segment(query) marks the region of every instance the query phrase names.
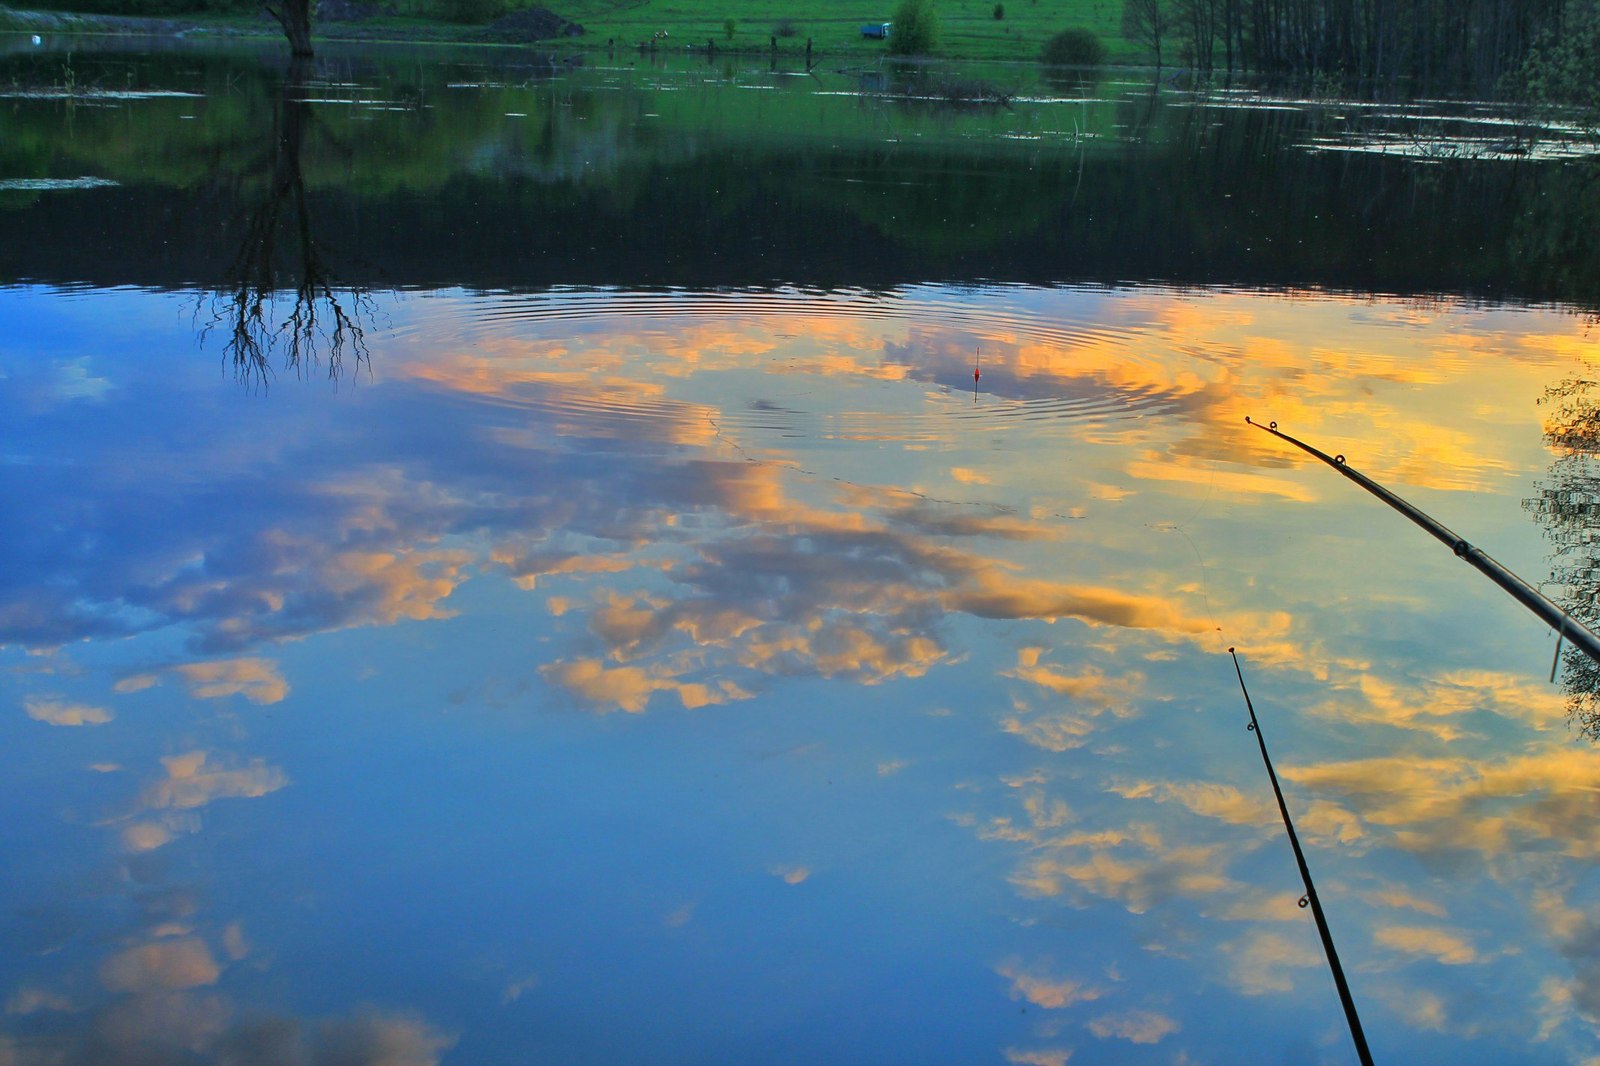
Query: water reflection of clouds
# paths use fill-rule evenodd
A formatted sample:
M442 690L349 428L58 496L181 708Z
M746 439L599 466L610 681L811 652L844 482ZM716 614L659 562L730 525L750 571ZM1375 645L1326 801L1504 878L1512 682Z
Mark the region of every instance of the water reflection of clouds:
M113 937L113 946L96 962L89 960L93 985L84 971L81 930L58 948L36 957L33 974L15 987L6 1002L7 1032L0 1036L0 1059L17 1066L194 1061L277 1064L434 1063L455 1040L414 1015L365 1009L344 1017L308 1021L255 1009L242 1011L225 987L231 974L256 965L255 953L239 922L208 919L196 893L173 878L168 868L147 862L145 855L201 828L199 812L217 801L265 796L288 783L282 772L259 759L240 761L215 752L195 751L162 759L163 773L139 793L129 814L110 821L126 859L118 863L127 903L114 911L130 910L133 927ZM106 935L98 931L89 941L96 946Z
M1475 857L1492 871L1499 862L1549 853L1584 860L1600 859L1600 830L1585 813L1593 806L1589 788L1600 768L1600 752L1560 747L1508 758L1382 757L1283 767L1281 776L1339 804L1356 819L1350 833L1445 864Z
M196 1061L259 1066L432 1066L456 1041L415 1015L367 1010L347 1016L308 1021L293 1017L241 1013L230 996L197 991L197 986L181 984L175 988L112 988L122 994L107 1007L85 1013L74 1012L54 1025L39 1025L27 1038L0 1038L0 1050L9 1066L89 1066ZM203 965L174 957L170 965L187 966L188 971L147 975L193 981L206 975ZM109 977L131 976L116 970ZM149 945L169 953L164 945Z
M273 529L258 536L249 563L211 552L202 581L180 572L165 582L149 582L129 607L170 619L215 620L201 646L215 652L332 628L443 616L440 604L461 582L469 556L406 545L390 551L331 550L326 538ZM652 331L638 341L596 330L590 348L540 351L537 359L582 363L585 369L537 370L519 366L518 346L501 338L497 356L437 360L401 374L436 388L482 396L544 395L547 406L567 411L555 424L501 427L489 444L550 448L562 435L649 438L680 446L708 445L716 435L717 406L669 400L661 382L592 374L595 365L616 369L622 352L670 337L675 347L651 365L681 367L676 354L724 353L709 369L736 364L751 345L725 342L731 331L750 328L688 319ZM1315 497L1303 484L1248 469L1287 461L1231 420L1241 401L1217 395L1198 408L1229 409L1226 433L1141 451L1123 467L1139 483L1205 481L1207 493L1266 493L1305 501ZM967 588L953 587L940 600L944 607L990 617L1079 617L1145 626L1157 624L1148 605L1127 594L1044 582L1025 583L964 564ZM677 494L657 491L659 510L631 504L621 526L634 525L633 541L659 534L648 527L702 504L720 507L737 520L765 521L780 513L795 518L801 505L782 494L776 477L733 473L733 465L664 461L647 476L675 483ZM1193 374L1193 360L1112 358L1037 344L1013 355L1030 377L1062 384L1087 375L1116 396L1204 394L1218 385ZM415 477L393 469L383 476L366 470L346 485L313 486L309 491L338 507L357 494L368 498L337 521L347 537L416 536L397 527L409 517L384 513L399 506L429 520L431 536L477 506L473 500L424 499L446 480L419 485ZM886 505L896 491L864 486L812 514L812 525L856 524L863 504L877 499L879 520L908 533L1051 539L1051 526L1000 514L977 515L900 496L898 508ZM1219 360L1231 346L1211 344L1207 334L1251 328L1269 312L1238 297L1162 300L1144 294L1118 300L1102 294L1094 304L1183 335L1167 349L1202 348ZM858 365L884 346L884 327L825 316L795 321L788 333ZM1451 470L1472 469L1475 480L1488 465L1460 452L1463 433L1429 448L1414 441L1404 451L1434 483L1446 483ZM1253 370L1288 377L1304 412L1325 411L1305 395L1304 351L1285 349ZM1329 389L1350 378L1380 380L1396 360L1374 358L1313 377ZM537 504L507 511L504 523L556 526L572 517ZM114 610L84 614L79 629L114 628L126 621ZM1284 348L1260 337L1234 349L1256 358ZM565 569L625 567L626 548L603 563L564 562ZM990 377L1005 375L1009 360L1002 346ZM614 479L611 484L637 497L640 481ZM486 475L512 469L503 449ZM1396 380L1436 383L1437 370L1418 378L1389 373ZM45 607L36 612L58 622L71 612ZM1216 461L1245 459L1246 469L1217 469ZM1206 442L1241 441L1245 455ZM458 462L471 462L473 449L457 449ZM72 629L56 634L35 633L33 639L59 639ZM1201 623L1188 621L1175 626L1197 632ZM1324 313L1314 302L1295 312ZM922 358L940 359L937 343ZM630 535L614 526L596 533Z
M64 1066L192 1061L330 1066L347 1063L428 1065L437 1062L455 1039L415 1014L363 1008L341 1017L308 1019L241 1006L227 987L233 976L265 965L238 921L220 921L206 915L201 893L184 884L179 864L152 863L150 854L202 829L201 813L216 802L264 797L288 785L286 774L262 759L241 759L215 751L197 750L161 758L161 772L136 793L129 810L100 824L116 831L115 894L127 897L100 917L110 928L84 924L31 961L32 974L16 985L6 1001L7 1032L0 1034L0 1059L14 1066ZM96 962L91 955L109 939L112 945Z
M1308 709L1309 713L1333 719L1424 732L1444 741L1459 739L1469 730L1470 715L1497 716L1518 720L1537 730L1549 730L1565 718L1565 705L1559 692L1534 680L1481 670L1450 671L1434 677L1408 678L1404 686L1364 669L1356 671L1341 670L1331 686L1331 697Z
M725 497L732 515L763 522L751 532L699 542L693 555L667 569L656 593L621 596L606 590L588 613L590 634L608 660L627 663L648 655L660 655L651 669L605 667L596 658L549 666L546 675L592 700L606 691L626 698L626 709L641 709L647 692L673 687L682 675L676 670L703 668L706 649L723 649L727 668L736 664L761 675L814 674L874 683L901 676L918 677L945 656L942 619L954 612L989 619L1075 620L1089 625L1153 631L1170 638L1196 639L1213 628L1164 597L1016 576L994 559L940 541L994 535L986 523L961 514L951 523L899 518L904 501L889 496L889 515L910 530L880 525L862 511L816 512L801 506L784 507L782 494L764 477L757 500L734 492ZM1020 667L1028 681L1047 688L1089 688L1089 674L1074 682L1033 662ZM702 685L679 694L698 704L716 701ZM1026 528L1008 520L998 530L1001 541L1024 535ZM739 465L731 470L742 475L762 469ZM1264 628L1241 617L1238 623L1260 632Z
M1508 1017L1487 1028L1468 1024L1473 1011L1446 982L1444 996L1430 990L1433 978L1413 973L1413 984L1397 984L1399 974L1420 963L1458 967L1522 956L1529 945L1523 935L1507 929L1506 916L1480 913L1487 900L1471 900L1466 922L1418 922L1418 916L1445 920L1445 907L1372 877L1391 866L1382 849L1408 853L1455 878L1485 877L1522 895L1556 949L1578 961L1573 984L1544 984L1539 993L1545 1040L1558 1025L1575 1020L1574 1003L1593 1014L1594 961L1591 914L1562 900L1569 890L1556 855L1591 864L1597 855L1589 826L1590 789L1596 770L1594 752L1562 748L1504 759L1382 758L1278 767L1281 777L1314 797L1295 801L1301 833L1325 864L1330 853L1345 847L1365 856L1366 871L1352 876L1370 910L1363 913L1338 902L1343 945L1366 935L1373 945L1361 972L1388 975L1378 983L1403 997L1401 1012L1416 1027L1467 1036L1522 1030ZM1144 779L1111 784L1109 790L1129 801L1171 804L1200 819L1251 831L1247 839L1232 833L1212 844L1193 843L1212 834L1131 813L1133 821L1101 825L1052 794L1045 780L1023 786L1012 813L965 821L983 838L1022 848L1012 881L1024 895L1066 899L1081 908L1092 898L1111 900L1137 914L1168 909L1178 900L1191 899L1214 918L1251 923L1301 921L1294 936L1258 927L1217 943L1216 956L1230 985L1247 996L1290 992L1295 971L1318 972L1323 962L1287 887L1266 899L1247 887L1232 869L1265 844L1280 848L1265 797L1213 782ZM1555 876L1562 889L1539 888Z
M1586 828L1594 759L1558 746L1559 699L1496 666L1411 666L1376 634L1308 635L1300 604L1328 600L1329 577L1295 571L1296 597L1276 605L1255 585L1271 568L1224 542L1238 531L1232 510L1318 503L1325 491L1240 420L1262 403L1308 431L1344 439L1381 426L1391 443L1370 470L1451 490L1489 485L1527 461L1500 412L1484 419L1499 437L1477 440L1451 412L1463 372L1535 396L1557 325L1538 315L1509 367L1429 358L1455 343L1430 338L1419 352L1362 336L1344 302L1100 294L1094 298L1140 328L1061 344L1026 336L985 348L983 383L1033 397L1088 397L1161 415L1102 426L1081 408L1058 417L1066 447L994 459L979 444L997 423L956 424L923 461L904 447L850 451L805 432L871 405L832 376L918 389L884 398L908 411L942 400L926 384L962 380L975 327L795 314L757 323L615 320L552 345L501 336L491 349L440 356L425 328L323 434L266 454L241 483L226 415L209 415L223 463L196 462L153 515L137 488L109 485L79 530L102 543L125 531L114 557L12 537L34 576L0 580L5 637L45 647L103 634L160 636L112 670L111 696L279 704L322 683L285 663L318 634L470 617L471 597L504 585L546 645L520 642L519 708L552 692L593 710L658 713L594 726L659 725L675 709L743 705L801 679L888 690L949 677L969 690L936 694L993 764L957 820L998 862L1027 922L1071 908L1140 916L1141 953L1181 963L1222 994L1307 997L1322 963L1291 892L1259 888L1281 842L1252 766L1232 774L1198 740L1216 728L1191 722L1206 656L1226 633L1296 696L1327 748L1292 747L1279 761L1307 839L1337 872L1352 950L1420 1030L1468 1033L1469 1000L1426 988L1425 966L1481 971L1505 962L1525 927L1420 895L1405 860L1473 873L1532 900L1534 936L1571 961L1571 976L1538 985L1539 1026L1563 1033L1597 1011L1594 914L1561 896L1600 849ZM412 1015L358 1015L322 1022L241 1013L225 986L238 963L216 921L193 915L132 931L94 969L112 1005L73 1032L242 1061L328 1061L343 1046L411 1048L418 1062L438 1058L450 1038ZM1103 944L1081 956L990 961L1005 996L1060 1016L1058 1029L1009 1043L1012 1062L1064 1061L1072 1045L1182 1048L1197 1030L1194 1013L1143 999L1085 958ZM106 822L122 862L155 863L201 831L214 803L277 795L294 768L193 743L174 745L128 808ZM84 676L31 686L33 718L102 728L36 732L103 735L132 716ZM1143 557L1142 528L1196 516L1197 549L1228 562L1197 577ZM864 764L876 784L910 788L943 766L884 737ZM697 889L651 905L652 927L715 929L718 917ZM47 1018L84 999L49 981L16 990L17 1018ZM754 864L810 900L833 867L808 860ZM64 484L24 486L39 514L66 514L81 502ZM1046 488L1089 516L1070 525L1037 503ZM1348 351L1325 353L1306 338L1354 332ZM102 400L114 409L130 391L120 381ZM1350 738L1397 749L1378 759ZM1526 751L1491 753L1509 735ZM174 661L175 634L194 660Z
M148 632L172 624L191 626L195 651L213 655L332 629L444 616L440 603L461 579L466 556L451 550L414 549L408 542L418 531L406 529L394 550L369 550L362 545L374 539L358 530L341 538L341 525L359 526L365 521L354 507L339 507L337 488L323 493L318 486L272 488L275 509L264 527L256 509L211 511L205 496L223 486L214 484L188 498L195 505L182 531L154 525L155 515L129 512L142 506L136 486L109 489L77 529L77 539L95 544L121 531L120 550L90 563L70 541L27 544L24 556L34 574L52 573L54 580L29 580L27 569L0 585L0 638L45 646L94 637ZM26 493L48 512L76 504L69 494L35 488ZM191 683L206 683L205 671L216 667L183 667ZM391 525L390 543L399 531ZM225 679L210 678L213 688Z
M196 699L216 699L239 695L256 704L270 704L280 702L290 691L277 663L259 656L226 660L213 660L180 664L169 669L185 682L190 697ZM116 694L129 694L145 690L162 684L162 673L142 672L121 678L112 686Z
M1140 439L1129 426L1112 432L1111 423L1145 408L1183 415L1211 430L1206 440L1227 442L1226 448L1173 441L1166 455L1176 476L1194 475L1186 456L1211 455L1255 468L1287 466L1297 461L1237 428L1243 411L1265 409L1281 422L1313 433L1336 421L1349 440L1351 418L1373 427L1359 432L1363 440L1379 435L1387 442L1372 472L1408 483L1458 489L1483 488L1487 477L1508 472L1507 462L1478 445L1475 434L1427 422L1417 389L1430 388L1442 396L1482 385L1483 353L1540 359L1576 343L1561 318L1543 316L1513 332L1489 333L1453 303L1410 311L1418 329L1436 328L1421 339L1429 349L1420 359L1415 344L1360 324L1371 304L1347 302L1311 292L1298 301L1265 300L1253 294L1176 295L1135 292L1033 295L1035 316L986 319L980 310L934 319L933 310L911 306L890 319L857 324L833 314L770 315L771 322L680 326L684 349L716 351L715 336L767 330L782 336L813 337L825 364L776 342L770 351L787 373L880 375L887 365L898 374L958 387L969 379L974 361L982 361L986 394L1065 403L1057 417L1112 421L1098 428L1097 440ZM1377 418L1376 389L1395 389L1392 403L1408 405L1404 417ZM1399 466L1383 465L1387 453L1405 457ZM1141 469L1141 477L1163 467L1152 462ZM716 360L693 365L715 371Z
M114 716L109 709L95 705L72 702L59 698L43 695L27 696L23 701L24 710L30 718L56 726L75 727L101 725L112 721Z

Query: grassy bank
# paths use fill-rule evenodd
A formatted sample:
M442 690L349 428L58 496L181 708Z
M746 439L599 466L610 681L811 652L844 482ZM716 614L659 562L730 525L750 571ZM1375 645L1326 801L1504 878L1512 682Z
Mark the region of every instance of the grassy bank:
M862 24L890 20L895 0L815 0L802 7L773 0L553 0L548 5L564 18L582 25L584 34L555 41L563 48L654 47L660 50L705 49L710 41L721 51L767 54L775 41L783 55L803 54L809 40L816 55L874 58L887 54L886 42L862 38ZM1138 62L1137 50L1120 36L1121 0L935 0L940 32L937 56L956 61L1034 61L1046 38L1063 29L1082 26L1098 34L1115 62ZM79 32L135 32L139 24L128 16L146 16L151 33L173 32L174 24L230 34L277 34L277 30L249 0L75 0L73 14L0 8L0 29ZM377 0L375 17L353 21L318 20L314 32L319 39L360 39L484 41L486 24L496 16L524 6L516 0Z
M769 48L775 36L782 50L803 50L809 38L815 49L831 54L874 56L886 54L886 42L863 39L859 28L864 24L891 18L895 0L812 0L803 7L778 0L644 0L643 4L608 0L569 0L562 14L586 26L588 40L635 44L663 31L670 35L661 43L705 45L709 38L720 48L759 50ZM956 60L1030 60L1036 57L1045 39L1062 29L1082 25L1100 35L1116 61L1137 58L1131 45L1120 37L1120 2L1108 0L1000 0L1002 18L995 18L996 0L936 0L940 30L939 55ZM726 21L734 20L734 34L728 36Z

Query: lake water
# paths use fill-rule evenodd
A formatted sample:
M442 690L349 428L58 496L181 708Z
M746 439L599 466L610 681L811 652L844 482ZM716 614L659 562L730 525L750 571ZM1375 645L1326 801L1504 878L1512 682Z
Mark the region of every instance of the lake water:
M1352 1063L1356 1058L1227 649L1239 658L1377 1062L1575 1063L1600 1055L1600 751L1566 724L1582 676L1549 679L1557 635L1425 534L1325 466L1244 421L1272 421L1398 491L1523 576L1569 604L1592 597L1554 546L1578 543L1594 478L1546 432L1595 412L1596 173L1572 135L1521 142L1514 117L1480 103L1317 101L1260 89L1115 82L1048 86L1024 68L983 72L1018 95L1008 108L952 109L935 85L870 69L771 70L766 61L335 49L286 81L274 48L12 39L0 67L0 1000L0 1063Z

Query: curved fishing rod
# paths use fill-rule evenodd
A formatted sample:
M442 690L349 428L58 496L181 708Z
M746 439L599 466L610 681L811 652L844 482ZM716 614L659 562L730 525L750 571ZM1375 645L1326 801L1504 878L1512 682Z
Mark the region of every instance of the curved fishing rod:
M1318 449L1279 430L1275 421L1265 425L1255 422L1247 416L1245 422L1287 442L1316 457L1406 517L1451 548L1457 556L1480 571L1558 632L1557 657L1563 640L1569 641L1600 665L1600 638L1583 624L1490 556L1399 496L1347 465L1343 455L1330 456Z
M1250 717L1249 731L1255 734L1275 795L1280 813L1305 887L1305 894L1298 902L1302 908L1310 906L1346 1017L1353 1041L1362 1066L1373 1066L1373 1060L1343 971L1336 952L1331 933L1276 775L1244 680L1235 649L1230 646L1229 653L1232 658Z

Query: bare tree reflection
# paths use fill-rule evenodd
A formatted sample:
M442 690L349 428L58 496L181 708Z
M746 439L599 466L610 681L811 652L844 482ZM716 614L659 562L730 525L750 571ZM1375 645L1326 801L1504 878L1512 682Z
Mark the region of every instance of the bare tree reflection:
M247 196L241 240L227 272L228 288L213 294L211 321L202 329L202 337L216 329L225 335L224 353L240 380L266 385L272 375L272 355L280 352L284 367L299 373L325 364L330 378L339 378L347 355L353 358L358 369L370 359L362 320L371 316L374 301L365 289L336 289L323 249L316 239L302 165L302 153L309 133L317 123L311 100L312 64L310 58L295 58L281 83L274 113L274 128L266 149L237 178L241 189L259 185L260 192Z
M1553 598L1576 619L1591 628L1600 628L1600 381L1572 377L1547 388L1540 404L1547 407L1543 439L1557 453L1546 478L1537 484L1538 495L1523 502L1539 523L1552 547L1551 583L1556 586ZM1569 648L1563 655L1563 685L1570 724L1592 740L1600 741L1600 665L1582 652Z

